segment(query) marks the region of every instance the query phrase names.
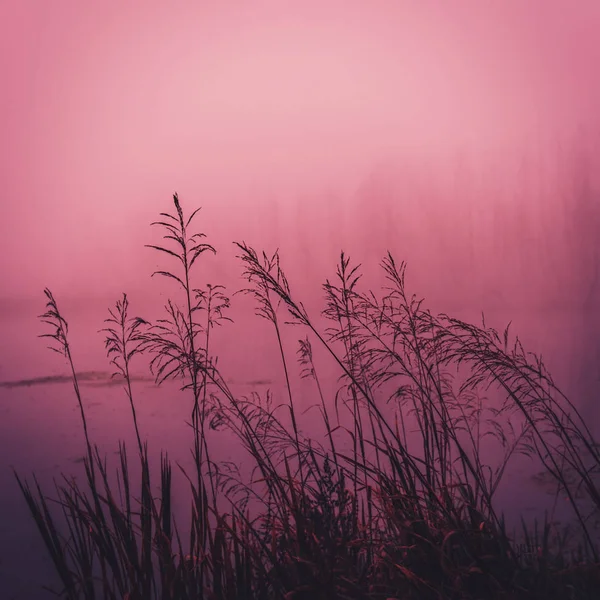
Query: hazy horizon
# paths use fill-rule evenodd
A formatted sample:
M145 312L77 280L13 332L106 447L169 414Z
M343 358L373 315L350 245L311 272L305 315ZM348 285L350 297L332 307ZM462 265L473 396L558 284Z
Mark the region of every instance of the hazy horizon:
M198 224L228 262L234 252L231 242L243 240L269 251L279 244L287 270L309 271L314 263L332 272L341 247L361 261L374 261L386 245L409 264L417 288L424 268L440 276L448 271L441 254L454 255L454 275L470 268L464 248L486 260L467 276L472 282L487 273L513 271L516 257L485 246L492 237L510 244L528 243L516 252L543 251L572 220L581 155L589 162L592 189L597 188L600 86L595 70L600 54L594 31L600 17L600 6L592 1L566 5L560 1L504 2L485 8L478 2L306 2L284 6L273 1L237 2L217 7L210 3L104 3L92 6L64 0L51 4L28 1L3 3L3 90L0 129L4 142L0 175L5 199L0 227L0 298L27 298L49 285L58 297L106 297L155 289L148 281L156 259L143 245L153 239L149 223L170 206L172 193L178 192L185 208L204 206ZM211 279L234 277L210 258L203 268ZM537 279L548 278L548 265L531 265ZM569 244L573 232L561 233L560 244Z

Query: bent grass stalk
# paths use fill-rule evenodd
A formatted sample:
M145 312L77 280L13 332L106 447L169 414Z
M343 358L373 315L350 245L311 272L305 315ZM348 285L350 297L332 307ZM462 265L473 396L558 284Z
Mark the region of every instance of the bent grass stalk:
M143 454L143 449L132 392L130 373L130 362L133 356L142 352L142 345L145 339L141 329L149 323L139 317L128 319L128 312L129 303L125 292L122 299L117 301L115 313L109 308L110 317L104 321L110 326L99 331L107 334L105 341L105 347L111 363L117 370L112 376L120 375L123 379L125 387L125 392L130 403L138 446L140 454Z

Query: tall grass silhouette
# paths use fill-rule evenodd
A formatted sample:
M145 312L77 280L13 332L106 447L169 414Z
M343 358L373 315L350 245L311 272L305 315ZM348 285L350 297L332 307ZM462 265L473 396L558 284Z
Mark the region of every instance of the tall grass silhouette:
M44 321L54 328L53 338L70 365L86 440L85 483L66 478L55 489L64 524L37 483L33 488L14 473L62 583L59 596L70 599L256 599L553 598L592 598L600 585L597 539L580 500L582 490L594 511L600 509L600 494L594 476L600 465L599 449L574 405L560 392L539 358L524 350L518 338L511 344L508 326L503 334L441 314L433 316L405 286L406 266L387 254L381 264L386 283L380 296L360 289L361 268L342 252L334 280L324 283L326 329L321 329L292 291L277 252L268 256L243 243L235 243L248 287L239 291L255 298L257 314L272 324L286 386L288 418L281 417L270 393L239 398L230 389L212 352L213 328L229 320L230 301L221 285L194 286L194 266L203 253L216 251L200 233L189 233L197 210L186 217L177 195L173 196L174 213L160 213L165 245L149 247L171 258L178 268L154 273L174 281L183 293L183 307L169 299L165 317L154 323L130 316L126 294L110 312L105 330L107 354L122 380L133 418L141 472L140 493L135 495L124 444L119 444L119 469L116 483L109 479L106 463L91 440L68 341L68 326L50 291ZM172 467L167 455L161 453L159 495L154 497L146 442L139 428L130 365L137 355L146 355L157 382L181 378L183 394L191 397L194 475L179 467L190 486L192 502L188 538L184 539L175 520L172 502ZM581 537L577 553L570 551L547 517L541 528L523 521L524 554L497 509L495 497L508 463L517 453L537 458L573 510ZM303 330L297 351L303 377L312 381L325 432L325 444L303 432L281 329L291 325ZM207 429L232 432L253 464L249 471L211 459ZM340 387L334 398L327 398L314 359L313 344L319 344L340 369ZM495 466L484 462L482 447L490 437L502 454ZM488 401L484 392L493 385L505 398L499 406ZM408 429L416 423L418 443Z

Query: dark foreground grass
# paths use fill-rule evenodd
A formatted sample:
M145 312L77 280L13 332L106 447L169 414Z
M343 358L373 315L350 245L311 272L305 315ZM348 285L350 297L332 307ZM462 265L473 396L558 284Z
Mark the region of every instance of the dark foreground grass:
M129 316L127 296L118 301L104 328L108 356L123 381L133 420L141 478L131 476L125 445L120 445L117 481L109 477L106 463L91 440L69 344L67 325L49 289L44 319L52 328L53 349L63 354L70 366L86 441L85 482L62 476L53 499L15 475L62 583L59 596L70 599L167 600L216 599L300 599L596 598L600 587L599 549L580 495L594 511L600 510L600 492L593 478L600 464L599 450L576 409L556 386L540 359L509 340L508 327L502 337L483 323L481 328L444 315L433 316L405 287L405 267L388 254L381 263L387 282L380 296L359 291L360 270L342 253L334 282L325 282L327 330L320 330L291 291L277 255L260 254L245 244L236 244L249 287L241 292L254 295L258 314L272 323L287 385L286 415L273 408L269 397L237 398L228 387L210 350L214 326L228 319L229 300L220 286L192 287L193 266L202 253L216 251L189 228L197 211L186 217L175 194L173 214L160 214L166 245L151 247L175 261L175 269L154 274L172 279L182 290L183 303L167 303L165 318L153 324ZM147 446L139 429L129 366L137 354L146 354L157 383L180 376L192 401L194 473L175 471L188 479L192 497L191 517L184 529L174 519L172 505L172 467L167 455L161 456L160 474L151 474ZM495 495L509 459L519 452L541 460L556 489L569 502L577 524L579 546L574 553L553 528L549 518L539 527L524 523L519 543L496 510ZM290 383L290 366L282 342L283 313L304 332L297 351L304 376L311 379L326 434L324 444L302 433ZM231 430L255 467L246 473L211 460L206 428ZM313 343L321 345L339 365L342 381L335 399L325 398L313 358ZM483 448L490 438L500 459L494 466L483 461ZM504 401L498 407L485 399L486 389L498 388ZM408 439L408 423L419 426L418 445Z

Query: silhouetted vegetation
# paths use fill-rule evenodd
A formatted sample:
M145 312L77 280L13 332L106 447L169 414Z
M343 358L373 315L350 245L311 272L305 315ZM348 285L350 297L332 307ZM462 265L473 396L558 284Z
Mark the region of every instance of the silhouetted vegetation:
M120 466L117 484L110 481L105 460L91 440L69 344L67 323L48 289L48 309L42 319L54 329L49 336L69 363L86 439L85 484L65 477L55 493L64 524L39 486L17 479L62 583L61 597L72 599L299 599L595 598L600 587L600 562L595 534L580 500L582 492L593 509L600 510L600 491L595 480L600 452L574 405L560 392L539 358L525 351L518 339L511 343L508 327L501 335L484 324L476 326L443 314L433 315L405 288L405 265L387 254L381 264L387 283L380 296L360 290L360 269L342 252L334 280L324 283L326 330L320 330L292 291L277 254L259 253L243 242L236 245L248 285L242 292L254 296L258 315L273 324L286 383L288 423L267 397L239 398L229 389L210 347L215 327L227 320L228 299L222 286L193 287L194 264L203 253L216 250L190 229L197 211L186 217L175 194L173 213L161 213L164 246L151 246L174 261L175 268L154 273L173 280L183 293L183 307L169 300L164 318L155 323L130 317L126 294L116 303L105 328L107 353L125 387L132 415L141 470L139 490L135 492L124 444L119 445ZM185 473L193 496L188 537L182 537L172 509L172 467L167 455L162 455L158 484L151 476L146 443L138 425L130 363L144 353L157 382L183 377L182 393L191 395L195 473ZM573 552L564 537L556 536L549 519L540 526L524 523L521 541L509 534L494 499L509 460L517 453L539 458L558 493L567 498L577 520L580 545ZM311 380L326 433L324 444L302 432L281 332L290 323L302 330L298 353L304 376ZM206 428L233 432L254 465L250 471L212 462ZM342 381L336 398L326 398L313 357L313 343L322 346L338 364ZM488 436L503 450L496 465L485 464L480 447ZM501 391L504 400L499 407L486 401L485 392L491 385ZM409 423L419 426L418 446L407 431Z

